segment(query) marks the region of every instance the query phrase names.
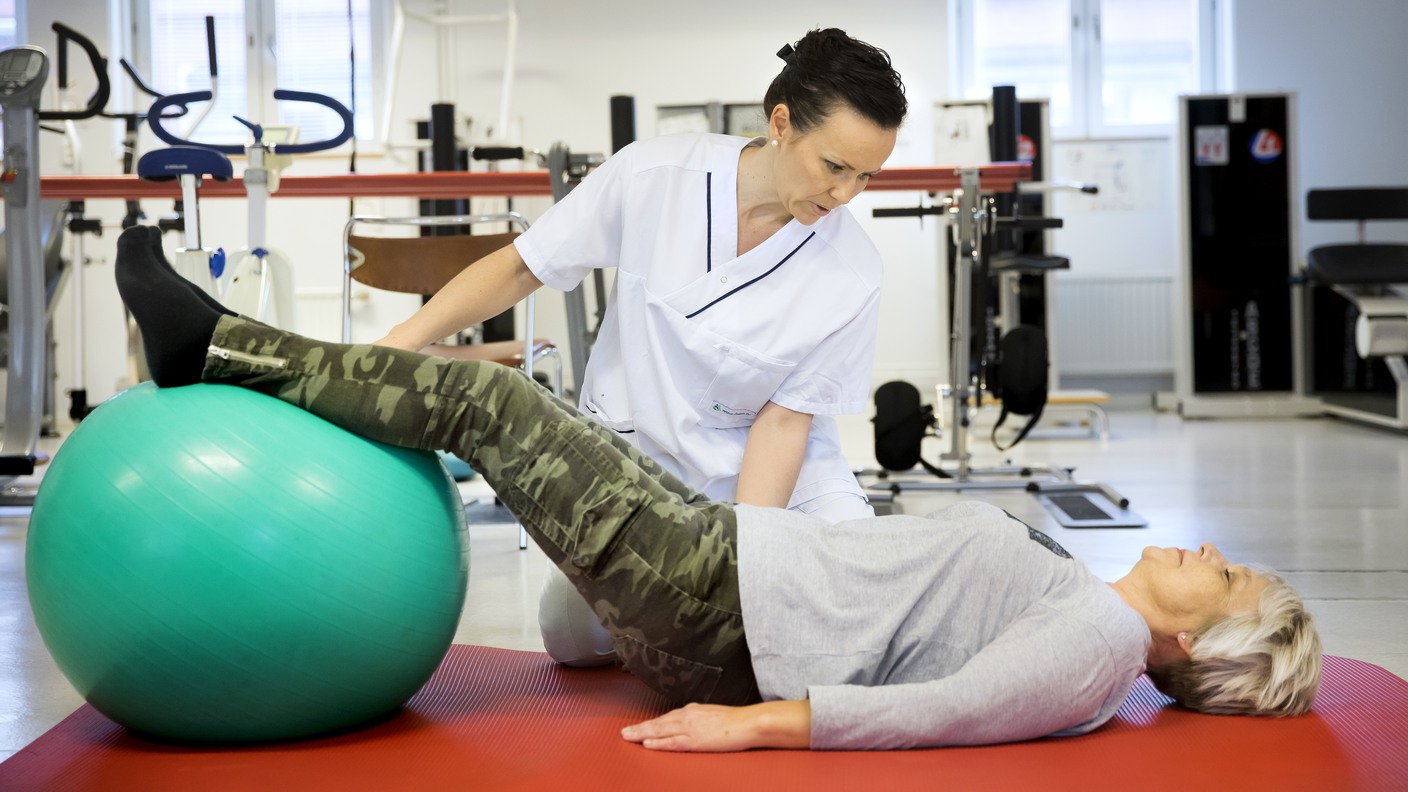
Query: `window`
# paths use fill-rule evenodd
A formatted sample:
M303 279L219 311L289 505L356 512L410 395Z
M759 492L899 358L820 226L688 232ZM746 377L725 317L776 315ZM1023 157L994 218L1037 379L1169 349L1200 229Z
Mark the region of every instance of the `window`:
M218 87L216 100L194 136L202 142L243 144L249 133L233 116L269 125L298 126L300 142L330 139L340 130L340 121L327 109L305 103L273 100L273 90L281 88L319 93L333 97L353 110L357 137L371 138L374 128L372 83L373 59L370 0L210 0L197 4L184 0L148 0L147 31L151 65L149 81L158 91L177 93L210 89L205 16L215 17ZM194 119L192 115L167 125L175 134L185 135ZM205 105L197 105L192 111L198 114ZM353 100L353 79L356 83L355 107Z
M372 50L368 0L287 0L277 4L276 27L278 34L278 87L315 92L331 96L356 111L354 131L360 139L373 136L372 91ZM280 123L299 126L301 140L320 140L332 138L342 127L331 111L309 103L280 103ZM352 89L354 64L356 88L354 103Z
M17 31L18 27L18 16L15 0L0 0L0 50L9 49L20 43Z
M151 71L146 75L154 90L169 94L212 90L205 17L213 15L218 78L214 105L193 105L190 114L166 123L166 129L179 136L214 143L244 143L248 133L233 117L237 116L259 118L263 111L249 102L244 28L246 0L210 0L198 5L179 0L150 0ZM196 132L191 129L201 112L205 113Z
M1162 134L1171 130L1178 114L1177 96L1215 89L1213 0L956 0L951 27L958 93L967 98L990 97L992 85L1017 85L1019 97L1049 98L1053 134L1064 137L1094 137L1130 134Z

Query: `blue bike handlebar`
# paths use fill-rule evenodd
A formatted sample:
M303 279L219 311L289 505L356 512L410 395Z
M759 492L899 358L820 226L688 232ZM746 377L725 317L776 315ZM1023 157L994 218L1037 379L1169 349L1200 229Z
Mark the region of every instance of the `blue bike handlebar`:
M341 103L329 96L310 92L279 89L274 91L274 99L315 103L331 109L338 114L343 124L341 132L330 140L303 143L279 144L275 150L281 154L300 154L331 149L341 145L353 136L353 120L351 112ZM168 95L160 98L152 104L147 117L149 126L158 138L171 145L194 145L228 154L243 154L246 146L233 144L215 144L181 139L166 130L162 124L162 111L171 106L211 100L212 92L208 90Z

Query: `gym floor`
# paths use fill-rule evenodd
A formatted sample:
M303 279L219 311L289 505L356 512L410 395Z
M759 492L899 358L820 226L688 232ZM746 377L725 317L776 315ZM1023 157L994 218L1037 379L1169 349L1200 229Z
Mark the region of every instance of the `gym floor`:
M1408 677L1408 436L1332 419L1184 421L1175 415L1138 411L1111 412L1111 438L1106 443L1063 428L1035 434L1011 453L1015 463L1075 466L1078 480L1104 482L1131 500L1131 508L1151 523L1144 529L1063 529L1032 496L1021 492L903 493L895 501L896 510L920 515L960 497L989 500L1047 533L1106 580L1124 575L1146 545L1193 547L1211 540L1233 561L1253 560L1279 570L1302 592L1318 621L1326 652L1378 664L1401 677ZM0 760L8 758L83 703L51 661L35 628L26 595L23 558L27 516L0 516ZM537 596L546 562L536 548L518 551L516 526L503 522L482 480L461 485L467 500L488 499L486 504L471 507L471 575L467 601L456 642L541 651L536 622ZM853 464L873 465L870 425L862 415L842 421L843 443ZM1004 462L980 435L974 440L974 465L995 465ZM938 453L939 441L929 441L926 458Z

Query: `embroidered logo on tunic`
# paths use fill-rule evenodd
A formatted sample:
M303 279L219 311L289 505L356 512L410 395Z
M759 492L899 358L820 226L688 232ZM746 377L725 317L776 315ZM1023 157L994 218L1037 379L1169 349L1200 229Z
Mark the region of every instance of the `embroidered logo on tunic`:
M718 413L731 416L752 416L756 415L756 411L739 408L735 408L723 405L718 402L714 402L712 406L712 411Z

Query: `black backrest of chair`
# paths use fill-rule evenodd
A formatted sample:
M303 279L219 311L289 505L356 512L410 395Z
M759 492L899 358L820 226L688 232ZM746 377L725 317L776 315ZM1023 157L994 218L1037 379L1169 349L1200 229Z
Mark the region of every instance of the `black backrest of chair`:
M1306 204L1307 218L1311 220L1408 220L1408 188L1375 187L1371 188L1331 188L1313 189L1308 192Z

